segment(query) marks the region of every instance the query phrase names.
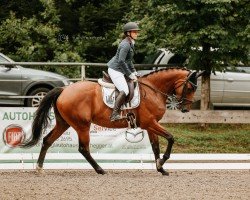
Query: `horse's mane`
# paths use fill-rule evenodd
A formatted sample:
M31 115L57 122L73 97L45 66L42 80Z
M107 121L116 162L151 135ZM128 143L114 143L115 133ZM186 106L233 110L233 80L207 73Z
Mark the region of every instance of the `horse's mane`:
M172 69L180 70L191 71L185 67L182 67L176 66L174 67L168 67L160 69L154 70L151 72L140 77L146 78L144 77L146 77L155 73L163 71L174 70Z

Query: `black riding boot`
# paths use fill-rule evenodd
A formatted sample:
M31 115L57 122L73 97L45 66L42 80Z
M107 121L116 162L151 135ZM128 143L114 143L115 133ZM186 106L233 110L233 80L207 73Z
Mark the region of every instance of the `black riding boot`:
M112 114L111 113L110 120L113 121L120 120L121 118L120 114L121 110L120 109L123 104L124 104L126 96L125 92L121 91L117 97L115 101L115 103Z

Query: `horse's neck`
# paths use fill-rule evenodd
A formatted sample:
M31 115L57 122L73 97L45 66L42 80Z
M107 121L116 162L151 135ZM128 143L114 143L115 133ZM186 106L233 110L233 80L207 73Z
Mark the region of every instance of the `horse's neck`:
M175 86L175 83L183 77L184 77L187 72L184 70L180 70L176 69L172 70L171 69L169 70L156 72L152 74L147 77L145 77L147 81L151 84L157 89L164 93L169 93L173 91Z

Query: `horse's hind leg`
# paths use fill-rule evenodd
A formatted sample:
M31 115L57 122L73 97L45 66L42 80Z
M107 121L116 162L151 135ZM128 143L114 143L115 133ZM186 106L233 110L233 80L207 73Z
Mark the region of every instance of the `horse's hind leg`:
M69 126L64 120L60 119L61 120L57 120L56 123L55 127L49 132L49 134L44 137L42 146L37 163L36 169L40 172L42 171L44 160L48 149L54 142L56 140L69 128Z
M97 163L93 158L90 153L89 145L90 141L90 137L89 132L90 128L90 124L86 125L88 126L82 127L78 130L77 131L79 139L79 151L91 165L95 170L98 174L106 174L106 173Z

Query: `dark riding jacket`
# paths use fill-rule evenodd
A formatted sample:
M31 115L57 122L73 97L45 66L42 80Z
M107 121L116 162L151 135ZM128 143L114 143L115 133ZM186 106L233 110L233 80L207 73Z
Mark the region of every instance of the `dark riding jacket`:
M134 46L132 42L129 38L126 38L122 40L122 41L119 45L115 56L107 63L108 67L109 67L124 74L129 77L129 76L131 73L136 71L132 62L135 50L134 51Z

